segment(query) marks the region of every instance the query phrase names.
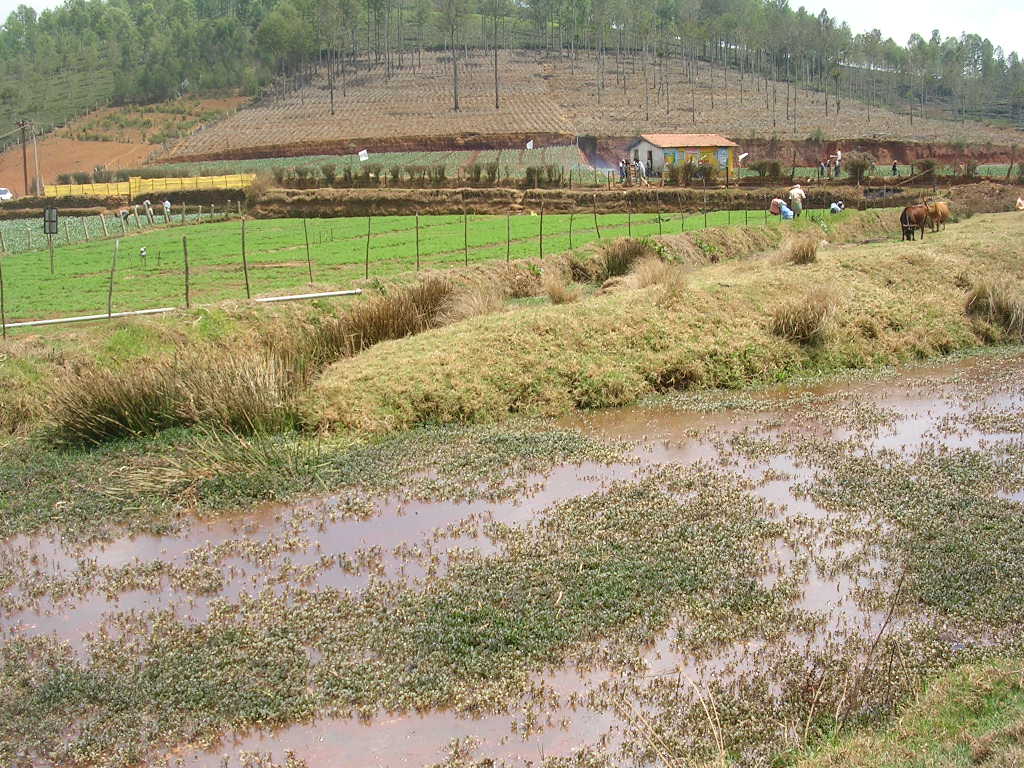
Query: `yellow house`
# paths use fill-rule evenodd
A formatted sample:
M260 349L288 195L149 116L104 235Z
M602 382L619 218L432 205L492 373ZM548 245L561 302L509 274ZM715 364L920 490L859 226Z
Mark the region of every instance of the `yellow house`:
M629 148L630 157L635 161L642 160L649 174L659 175L666 165L689 162L699 163L703 162L717 166L722 170L734 171L736 143L720 135L714 134L643 134Z

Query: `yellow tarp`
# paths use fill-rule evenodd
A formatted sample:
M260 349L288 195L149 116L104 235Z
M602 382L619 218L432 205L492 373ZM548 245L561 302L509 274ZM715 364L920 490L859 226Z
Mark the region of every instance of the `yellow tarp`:
M131 177L127 182L68 185L45 185L44 197L89 196L107 197L116 196L135 197L141 195L200 190L223 189L244 189L251 185L255 178L255 174L235 174L230 175L203 177L179 177L146 179Z

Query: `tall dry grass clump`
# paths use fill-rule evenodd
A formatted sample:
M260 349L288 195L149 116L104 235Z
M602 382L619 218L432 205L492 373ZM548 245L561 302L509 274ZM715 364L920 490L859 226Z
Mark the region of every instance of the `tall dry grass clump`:
M479 282L464 285L450 296L439 317L439 324L446 324L460 321L482 315L504 311L506 299L505 290L499 285L493 282Z
M987 277L974 281L967 294L965 309L967 314L984 320L1003 329L1007 334L1024 339L1024 296L1021 291L1004 279Z
M92 367L58 381L52 393L46 435L58 444L93 444L120 437L151 434L170 427L205 424L247 434L288 429L295 424L294 398L325 365L386 340L401 338L439 325L453 293L454 284L443 278L430 278L358 304L342 316L332 317L317 327L276 340L271 346L230 350L212 346L177 354L174 358L150 361L118 369Z
M777 307L772 314L771 330L774 335L792 342L809 346L816 346L822 344L827 340L831 318L835 310L836 300L832 292L827 288L815 288Z
M622 276L628 273L635 263L644 258L657 257L657 253L651 242L645 239L625 238L621 238L601 244L597 258L594 263L594 273L591 278L596 282L602 283L610 278Z
M356 305L342 316L331 318L318 327L312 338L308 340L309 352L319 366L352 355L383 341L396 339L421 332L437 325L440 317L455 291L455 283L443 277L431 276L411 285L391 289L387 293Z
M682 270L677 266L656 257L644 257L633 266L631 272L637 288L643 288L671 283L682 275Z
M295 413L291 406L294 394L305 381L301 367L273 352L264 349L227 350L209 348L166 360L155 361L125 369L89 368L57 382L50 400L51 413L46 431L51 441L62 444L98 443L114 438L152 434L166 428L201 423L242 432L274 431L295 425Z
M782 248L785 259L791 263L798 265L804 265L816 262L819 245L819 238L813 234L806 233L795 235L787 239Z
M566 279L565 275L559 270L545 271L542 282L544 290L552 304L565 304L575 302L580 296L579 287Z

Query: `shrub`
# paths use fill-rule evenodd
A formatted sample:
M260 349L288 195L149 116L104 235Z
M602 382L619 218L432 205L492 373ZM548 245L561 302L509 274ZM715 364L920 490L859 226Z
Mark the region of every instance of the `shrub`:
M525 185L530 188L534 188L539 187L543 171L541 167L535 166L527 166L524 171Z
M94 168L92 176L95 183L110 183L113 179L113 173L105 168L106 167L101 165Z
M447 175L447 167L443 164L435 165L430 168L430 180L437 186L443 186L446 181Z
M388 170L388 174L392 182L396 183L400 182L403 169L401 165L393 165Z
M748 167L758 173L759 177L776 180L782 177L782 162L776 159L763 159L750 163Z
M287 175L287 168L276 166L271 169L274 181L279 186L283 186L285 183Z
M499 166L497 162L488 162L485 167L485 173L487 182L493 185L497 181L499 170Z
M1024 295L1005 280L996 281L993 277L975 280L967 294L965 309L967 314L984 320L1003 329L1007 334L1019 338L1024 338Z
M702 162L696 167L695 178L698 180L703 181L709 184L713 184L717 181L720 171L718 165L712 163Z
M313 169L308 166L295 166L292 170L293 175L301 182L305 182L309 178L313 176Z
M815 263L820 240L813 234L806 233L798 235L794 235L783 244L783 252L787 260L793 264L802 265Z
M864 177L872 173L877 160L870 153L855 151L848 153L843 159L847 173L853 177L858 185L862 182Z
M57 175L57 184L62 185L68 185L74 183L73 181L72 174L68 173L61 173Z
M479 183L482 177L484 168L480 163L473 163L468 168L468 176L473 183Z
M830 320L835 308L835 299L827 289L816 288L776 308L772 316L771 330L773 334L789 341L810 346L820 345L827 339Z
M335 163L326 163L320 166L321 175L327 185L333 186L336 180L337 175Z
M91 174L87 172L79 171L72 174L73 179L75 184L87 184L92 183L92 179Z
M822 143L827 141L827 135L821 127L816 127L808 137L807 141L813 143Z
M933 174L939 163L935 159L929 158L921 158L913 162L915 169L918 174Z

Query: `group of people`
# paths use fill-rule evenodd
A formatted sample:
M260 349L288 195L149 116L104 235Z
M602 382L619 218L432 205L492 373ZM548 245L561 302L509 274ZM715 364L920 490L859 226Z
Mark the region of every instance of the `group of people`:
M806 193L799 184L794 184L786 194L788 202L781 197L776 197L770 201L769 210L771 214L779 216L784 220L790 220L801 216L806 198ZM842 212L846 207L842 200L830 203L830 212L834 214Z
M647 184L647 169L642 159L631 160L627 157L620 160L619 165L620 183L624 184L629 180L635 179L642 184Z
M818 173L819 178L828 178L839 177L841 173L842 163L842 151L837 149L835 153L826 157L819 162Z

